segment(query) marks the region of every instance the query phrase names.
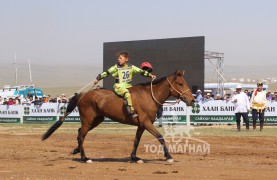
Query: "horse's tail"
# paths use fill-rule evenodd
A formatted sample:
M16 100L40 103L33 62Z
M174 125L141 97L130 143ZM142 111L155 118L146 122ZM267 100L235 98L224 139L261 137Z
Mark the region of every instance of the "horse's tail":
M75 95L71 98L69 102L65 113L63 117L60 117L60 119L50 127L47 131L42 137L42 141L45 140L53 134L51 133L54 133L63 123L65 119L76 107L78 102L81 95L82 94L75 93Z

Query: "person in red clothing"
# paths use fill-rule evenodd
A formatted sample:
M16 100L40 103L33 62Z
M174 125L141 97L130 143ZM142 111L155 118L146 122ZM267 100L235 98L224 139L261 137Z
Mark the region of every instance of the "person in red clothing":
M14 102L12 98L10 97L7 103L7 105L14 105Z

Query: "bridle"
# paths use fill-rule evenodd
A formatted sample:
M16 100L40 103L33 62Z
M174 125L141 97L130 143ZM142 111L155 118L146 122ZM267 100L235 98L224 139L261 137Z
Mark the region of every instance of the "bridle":
M189 91L190 91L190 89L184 90L182 93L180 92L175 88L174 87L170 82L168 79L168 78L167 76L167 80L173 90L174 90L181 96L178 98L183 98L183 94Z
M156 103L157 103L162 106L165 106L163 105L167 106L174 105L180 102L182 98L183 100L184 96L182 95L188 91L190 91L190 89L185 90L182 92L180 92L175 88L174 87L170 82L167 76L167 80L171 88L171 91L173 91L173 90L177 92L180 96L178 97L180 98L175 101L177 102L171 103L163 104L158 101L155 97L153 91L153 87L152 83L154 79L152 79L151 84L151 94Z

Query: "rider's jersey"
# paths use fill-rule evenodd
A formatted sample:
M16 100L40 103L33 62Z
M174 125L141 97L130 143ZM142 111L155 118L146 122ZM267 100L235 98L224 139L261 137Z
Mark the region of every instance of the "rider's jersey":
M143 75L144 76L150 77L150 73L135 66L130 64L128 64L124 67L119 66L121 65L116 64L115 65L111 67L106 71L101 73L97 78L98 80L102 79L106 77L110 74L115 78L115 83L120 83L118 84L126 83L131 84L132 78L134 75L139 74Z

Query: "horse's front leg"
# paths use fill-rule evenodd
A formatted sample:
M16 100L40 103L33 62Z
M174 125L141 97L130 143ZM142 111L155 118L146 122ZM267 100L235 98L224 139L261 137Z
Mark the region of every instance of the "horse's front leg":
M145 125L146 130L150 132L150 133L156 137L161 144L163 148L164 154L165 157L167 162L169 163L173 163L174 161L168 150L166 146L165 141L163 137L157 130L151 122L147 122Z
M136 156L138 146L142 135L145 129L146 128L142 127L139 126L136 133L136 137L135 137L133 149L131 155L131 162L143 163L143 161L139 158Z

